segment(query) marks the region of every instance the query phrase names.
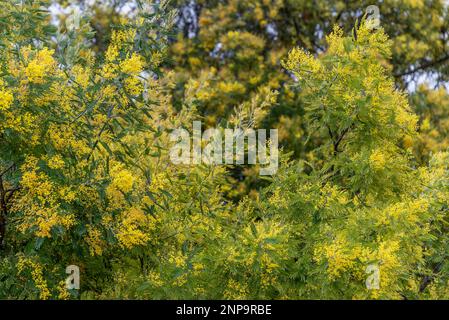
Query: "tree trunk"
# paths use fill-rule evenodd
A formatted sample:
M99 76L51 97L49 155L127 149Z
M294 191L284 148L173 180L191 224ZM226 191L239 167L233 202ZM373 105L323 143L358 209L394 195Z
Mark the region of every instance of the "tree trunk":
M3 249L5 245L6 223L7 210L6 199L6 193L3 184L3 180L1 176L0 177L0 250L4 250Z
M6 231L6 217L2 210L1 209L0 216L0 251L3 250L4 246L4 239Z

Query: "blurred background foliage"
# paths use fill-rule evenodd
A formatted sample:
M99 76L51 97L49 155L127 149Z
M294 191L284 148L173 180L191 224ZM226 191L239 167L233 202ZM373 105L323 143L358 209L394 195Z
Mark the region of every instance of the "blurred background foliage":
M292 85L291 76L279 63L291 48L299 46L314 54L322 53L326 47L325 37L336 24L348 33L361 18L369 5L379 6L382 27L393 42L391 58L385 63L394 76L397 87L415 93L421 85L434 89L447 85L449 71L448 36L448 8L444 1L301 1L295 0L237 1L172 1L168 4L178 11L178 16L165 60L164 67L175 72L176 84L173 90L173 105L179 109L187 101L198 110L205 123L213 127L217 124L227 123L236 106L250 103L255 96L266 95L271 89L278 92L276 103L268 112L262 123L262 127L277 127L280 131L280 145L287 151L292 151L295 157L308 157L308 152L321 142L310 135L301 119L303 115L303 104L298 94L298 88ZM111 26L121 14L131 12L138 7L134 2L118 1L61 1L62 7L77 6L92 15L92 25L95 32L95 50L104 52ZM234 168L232 181L236 186L229 196L237 200L244 194L250 193L256 197L258 187L264 186L252 169ZM429 152L439 150L424 147L416 154L419 159L428 157ZM436 139L445 140L444 135Z

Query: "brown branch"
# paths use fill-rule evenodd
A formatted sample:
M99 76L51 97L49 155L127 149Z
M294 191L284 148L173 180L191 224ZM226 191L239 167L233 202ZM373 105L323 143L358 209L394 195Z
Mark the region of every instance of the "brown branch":
M106 128L109 123L109 122L112 117L112 111L113 113L114 106L111 106L109 110L108 111L107 119L103 125L100 131L97 135L97 137L96 141L95 141L90 153L87 158L87 160L91 160L90 159L93 154L95 150L95 149L100 141L102 135Z
M6 190L5 193L5 202L8 203L12 197L14 193L15 192L21 189L21 187L19 186L16 187L11 189Z
M341 150L338 150L339 145L350 129L354 127L355 123L352 123L350 126L343 130L339 137L338 135L337 140L334 140L334 136L331 131L329 126L326 124L327 127L332 141L333 147L333 155L335 158L340 151ZM323 186L324 185L326 181L337 175L337 172L333 172L335 168L333 164L332 166L325 171L321 176L326 178L323 182ZM324 177L329 174L331 175Z
M446 54L446 55L434 61L431 61L423 64L411 70L407 71L397 74L394 75L394 77L398 78L403 76L412 74L418 71L426 69L437 65L443 63L447 61L449 61L449 54Z
M4 240L6 232L6 223L7 207L5 199L5 192L3 184L3 178L1 174L0 176L0 249L1 251L4 247Z
M338 138L333 144L334 148L334 155L335 155L339 152L338 148L341 142L345 136L349 131L355 124L355 122L348 127L342 131L342 133Z
M9 171L13 169L14 169L15 165L15 163L12 163L10 166L0 173L0 177L2 177Z
M294 15L292 15L293 11L288 2L287 2L282 10L285 16L286 16L286 20L289 20L293 25L296 35L297 41L299 42L300 46L306 48L307 46L305 42L303 40L301 34L301 28L299 24Z
M334 141L334 139L333 134L329 125L326 123L326 126L328 130L329 135L332 141L333 143Z
M437 264L432 271L434 273L431 275L425 275L421 282L419 291L421 294L434 279L436 274L440 272L443 266L443 262Z

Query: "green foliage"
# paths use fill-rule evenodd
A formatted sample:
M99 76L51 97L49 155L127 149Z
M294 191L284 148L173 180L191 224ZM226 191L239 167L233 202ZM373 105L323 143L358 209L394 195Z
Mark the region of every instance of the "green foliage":
M362 15L366 5L335 1L269 1L261 0L197 1L198 27L193 37L186 30L174 35L176 9L183 9L184 2L153 2L149 11L141 0L131 14L122 13L126 0L93 5L94 16L81 18L79 28L69 28L63 15L57 29L51 26L47 1L5 1L0 4L0 207L0 298L11 299L426 299L448 299L448 220L449 179L447 143L448 92L422 85L407 98L405 74L425 69L445 80L447 6L438 1L381 1L382 28L373 29ZM282 148L279 172L264 181L257 176L257 166L174 165L169 158L170 132L201 118L208 127L279 128ZM64 283L68 264L80 267L81 290L67 290ZM380 270L379 289L370 290L366 285L368 267Z

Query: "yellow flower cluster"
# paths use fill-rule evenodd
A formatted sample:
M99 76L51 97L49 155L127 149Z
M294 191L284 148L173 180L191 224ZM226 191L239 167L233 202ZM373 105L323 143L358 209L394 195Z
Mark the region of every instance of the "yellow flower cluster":
M57 289L59 293L58 295L58 299L63 300L69 300L70 298L70 294L67 288L65 281L60 281L58 285Z
M23 212L24 216L24 222L17 228L22 232L26 232L33 228L35 237L51 237L51 231L53 227L58 226L69 228L75 224L74 215L61 209L61 203L65 201L69 202L74 200L74 193L66 188L60 188L51 181L45 173L39 172L38 165L38 159L30 156L22 167L23 172L21 183L22 189L21 196L11 209L15 212Z
M0 111L4 111L10 108L12 103L14 99L13 95L12 95L11 91L3 89L1 89L2 87L2 83L0 79Z
M88 243L91 256L100 255L102 255L105 244L100 231L92 225L88 225L87 228L87 234L84 240Z
M229 279L226 289L224 293L224 297L225 299L234 300L243 300L248 298L249 293L249 289L247 285L238 282L233 279Z
M25 73L27 77L29 82L38 84L42 84L44 81L44 77L50 74L54 74L54 71L56 67L56 63L53 57L54 51L47 48L44 48L36 53L36 56L28 64L25 70Z
M134 175L128 170L124 168L123 164L119 163L116 163L111 166L110 173L112 180L108 189L124 191L126 193L130 191L133 187L135 180Z
M52 157L47 161L49 167L52 169L60 169L64 167L65 163L61 156L62 155L56 155Z
M238 82L220 82L218 85L218 90L222 91L222 93L229 94L244 94L245 92L245 87L241 84Z
M74 75L76 83L82 87L84 89L86 89L88 87L90 79L90 70L87 68L82 67L82 66L77 65L73 67L72 71Z
M138 75L143 71L144 63L144 62L141 56L133 52L132 56L120 62L120 68L121 72L131 75Z
M311 73L318 75L323 71L323 67L318 59L316 59L309 53L300 48L295 48L289 52L287 60L282 63L285 68L294 72L294 75L299 79L307 79Z
M317 247L314 254L316 261L321 261L323 256L328 263L328 270L327 268L328 275L331 280L338 278L340 275L342 273L353 268L355 262L354 260L358 257L353 255L351 251L349 250L347 241L342 237L340 237L332 242L331 244Z
M386 157L383 151L379 149L375 149L371 154L369 159L371 164L374 169L378 170L383 169L386 163L387 162Z
M156 287L161 287L164 285L164 281L161 278L159 273L153 270L149 271L149 272L147 277L148 281Z
M123 213L118 227L116 233L117 238L121 246L128 249L140 245L144 245L149 239L151 235L148 234L149 230L145 230L143 227L147 226L151 226L149 219L141 209L135 207L131 207L131 208Z
M43 269L42 265L36 262L31 259L20 256L17 265L17 269L20 275L27 268L31 269L31 276L33 280L36 287L40 292L39 296L41 300L46 300L50 298L51 294L46 281L43 275Z
M85 141L81 139L77 139L73 134L74 127L69 126L65 126L61 125L51 124L48 131L48 134L55 148L59 151L69 151L66 149L70 149L81 158L91 152L91 149Z

